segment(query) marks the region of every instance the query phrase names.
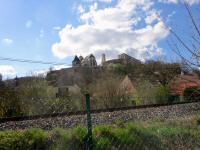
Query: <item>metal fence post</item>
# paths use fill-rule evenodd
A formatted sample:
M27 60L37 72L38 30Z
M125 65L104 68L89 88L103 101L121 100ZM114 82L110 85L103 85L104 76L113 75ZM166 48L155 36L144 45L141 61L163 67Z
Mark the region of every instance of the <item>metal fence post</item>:
M90 101L90 95L88 94L84 95L86 96L86 104L87 118L87 126L88 130L87 139L87 150L92 150L93 148L92 133L92 125L91 116Z

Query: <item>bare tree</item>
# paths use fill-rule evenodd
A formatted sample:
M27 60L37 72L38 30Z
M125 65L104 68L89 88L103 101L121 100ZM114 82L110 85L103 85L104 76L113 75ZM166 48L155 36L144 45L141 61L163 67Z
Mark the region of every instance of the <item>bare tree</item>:
M125 90L127 89L122 88L121 84L122 80L120 77L113 74L108 74L108 73L99 79L97 79L96 83L92 84L90 88L91 89L90 91L92 94L92 105L95 109L100 108L109 108L126 106L131 105L131 97L132 95Z
M186 11L188 15L189 20L190 20L191 27L192 28L188 27L188 31L191 30L191 33L186 36L179 35L173 28L167 27L172 35L173 35L173 39L170 41L168 41L168 43L171 49L184 61L185 65L186 65L191 68L199 68L200 66L200 20L198 20L197 16L194 15L191 8L188 3L184 2L184 6Z

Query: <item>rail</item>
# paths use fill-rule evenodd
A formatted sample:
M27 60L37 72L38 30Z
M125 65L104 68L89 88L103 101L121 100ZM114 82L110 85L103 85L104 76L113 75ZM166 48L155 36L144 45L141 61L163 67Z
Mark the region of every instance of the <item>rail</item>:
M11 121L20 121L29 120L33 120L41 118L45 118L58 117L66 116L79 115L86 115L87 113L87 111L74 111L70 112L59 113L47 114L36 115L28 116L24 116L8 117L0 118L0 124L3 123ZM164 106L178 105L183 104L191 103L200 102L200 100L198 101L182 102L171 103L163 104L157 104L143 105L135 106L121 107L115 108L101 109L91 110L91 112L92 114L97 113L107 112L120 111L133 109L137 109L152 108Z

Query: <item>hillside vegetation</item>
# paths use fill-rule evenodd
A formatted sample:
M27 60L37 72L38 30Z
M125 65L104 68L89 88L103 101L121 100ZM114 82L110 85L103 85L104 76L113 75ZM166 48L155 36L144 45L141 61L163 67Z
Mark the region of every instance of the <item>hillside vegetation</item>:
M31 77L17 78L13 80L4 81L0 81L0 117L11 117L16 116L58 113L74 111L85 110L85 92L89 93L91 97L91 109L103 109L121 107L140 105L156 104L171 103L180 101L179 95L171 95L170 86L171 80L180 75L181 69L180 64L176 63L170 63L159 61L150 61L143 64L122 64L118 63L105 66L100 66L93 68L68 68L56 71L50 71L46 77L35 76ZM192 97L199 95L199 92L192 96L191 95L191 90L189 89L185 96L188 101L199 100ZM127 87L124 86L123 82L126 77L128 78ZM131 83L132 89L129 88ZM69 90L71 87L72 91ZM199 91L199 88L196 90Z

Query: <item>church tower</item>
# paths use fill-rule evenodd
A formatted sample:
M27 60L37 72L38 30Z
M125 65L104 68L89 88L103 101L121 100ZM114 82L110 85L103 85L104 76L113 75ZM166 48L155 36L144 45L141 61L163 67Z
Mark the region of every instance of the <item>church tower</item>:
M103 67L103 65L106 61L106 57L104 53L102 55L102 59L101 64Z
M74 60L72 62L72 66L74 67L81 66L81 63L80 59L76 56L78 55L75 55Z

